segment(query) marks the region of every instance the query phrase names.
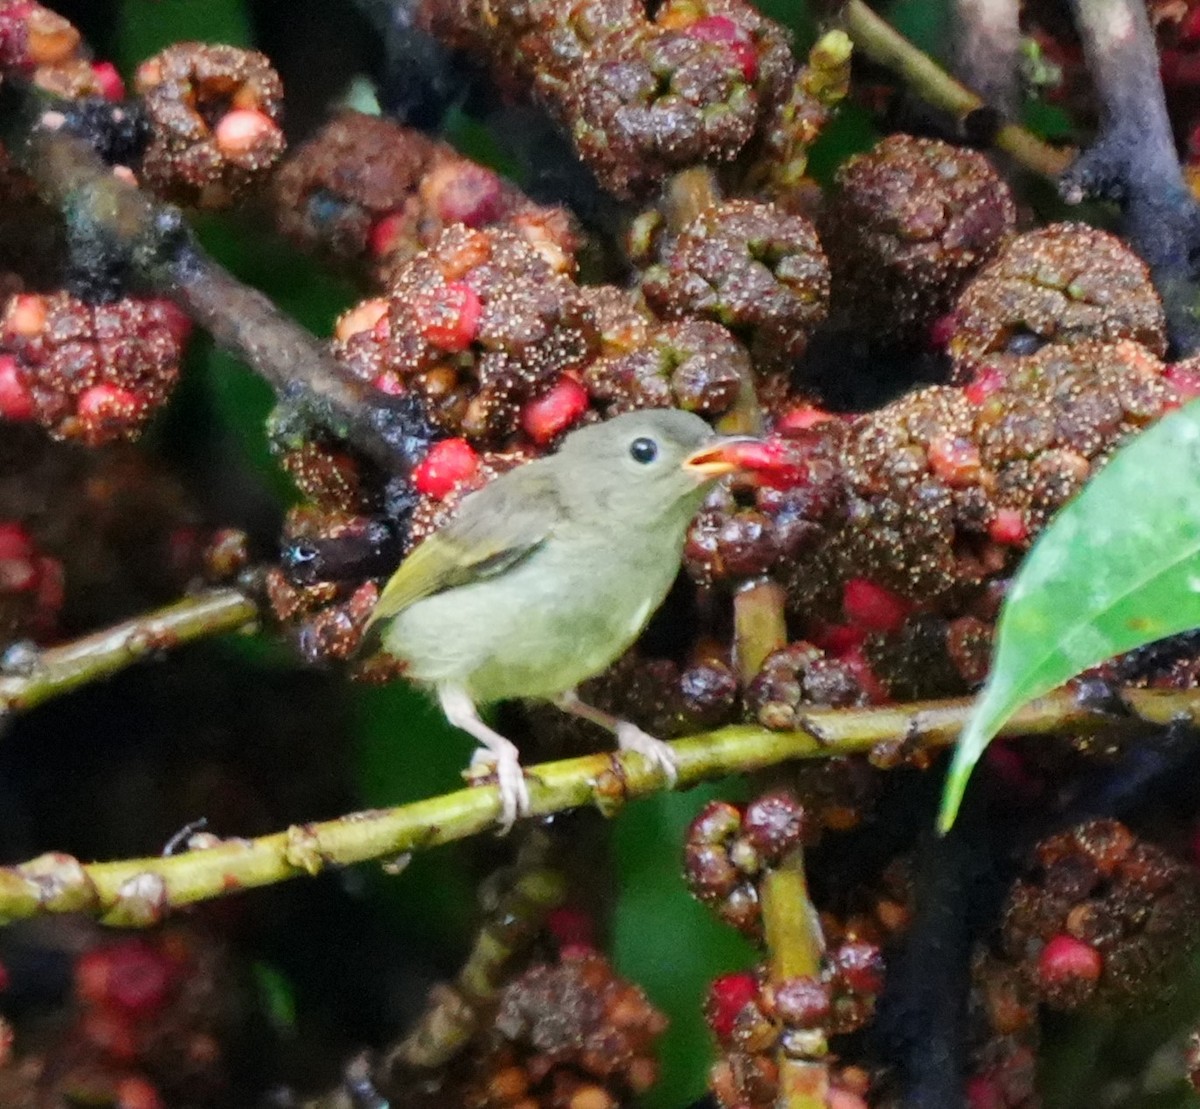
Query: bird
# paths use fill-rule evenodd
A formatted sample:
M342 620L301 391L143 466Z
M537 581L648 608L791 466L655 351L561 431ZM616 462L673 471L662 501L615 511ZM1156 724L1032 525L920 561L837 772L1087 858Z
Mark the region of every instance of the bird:
M501 799L499 821L502 833L529 810L529 794L515 744L483 721L479 707L515 699L545 701L614 733L619 749L642 752L673 786L678 770L671 747L633 725L581 701L575 687L606 669L632 645L665 598L678 573L688 526L714 481L740 468L758 440L748 436L718 436L700 416L674 408L629 412L567 433L556 452L523 464L466 496L451 520L416 546L404 559L379 595L365 629L380 651L398 662L403 677L435 695L447 720L480 744L472 762L493 761Z

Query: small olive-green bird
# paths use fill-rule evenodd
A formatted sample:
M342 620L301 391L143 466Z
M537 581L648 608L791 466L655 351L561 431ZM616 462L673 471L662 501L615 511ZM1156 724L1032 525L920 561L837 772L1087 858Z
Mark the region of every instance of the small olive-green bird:
M633 725L584 704L574 693L577 684L603 671L633 644L677 576L688 524L713 481L741 466L739 455L758 440L719 436L698 416L678 410L649 410L625 414L567 435L557 453L511 470L464 499L455 518L412 550L385 587L371 616L383 651L402 663L406 677L434 691L448 720L483 744L475 759L494 758L501 797L501 825L505 829L528 810L528 794L515 745L481 720L477 706L509 699L541 699L612 730L620 748L646 754L673 783L677 772L671 748Z

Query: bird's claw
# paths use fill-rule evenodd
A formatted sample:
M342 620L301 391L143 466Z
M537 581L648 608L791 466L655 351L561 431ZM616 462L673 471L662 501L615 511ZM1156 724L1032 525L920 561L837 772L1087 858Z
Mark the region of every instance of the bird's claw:
M530 810L530 799L527 785L515 745L510 744L507 748L499 750L488 747L480 747L472 756L471 771L484 767L488 768L489 776L494 775L499 790L501 806L498 822L499 835L507 835L517 819L528 815ZM469 771L469 777L478 777Z
M669 788L674 788L678 779L678 763L676 754L668 744L650 735L634 724L622 720L616 727L616 735L618 746L621 750L635 751L647 758L663 775Z

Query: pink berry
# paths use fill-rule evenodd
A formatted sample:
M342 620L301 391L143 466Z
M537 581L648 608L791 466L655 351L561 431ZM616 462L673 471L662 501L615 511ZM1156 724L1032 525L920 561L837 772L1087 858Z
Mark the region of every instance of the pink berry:
M714 980L710 986L705 1012L710 1027L719 1041L726 1042L730 1039L737 1017L747 1005L754 1001L758 994L758 987L754 975L748 972L740 972L723 975Z
M985 1075L978 1075L971 1078L968 1082L966 1092L968 1109L1005 1109L1005 1101L998 1083L992 1077Z
M421 298L414 308L421 334L432 346L448 352L459 352L469 347L477 335L482 311L482 305L478 293L463 281L452 281L443 286L436 295Z
M0 522L0 592L7 593L25 592L36 587L38 576L35 547L31 536L24 526L16 522Z
M122 101L125 97L125 88L124 83L116 68L111 62L104 61L92 63L92 69L94 77L102 97L113 102Z
M163 1109L164 1103L157 1090L149 1081L139 1076L129 1076L119 1080L115 1087L116 1103L115 1109Z
M32 394L22 381L16 360L10 355L0 355L0 419L15 422L22 422L32 420L37 412Z
M158 320L167 330L177 344L181 347L188 341L193 329L193 324L191 319L185 311L172 301L164 298L153 298L147 302L155 311Z
M815 645L834 657L839 658L849 651L860 646L866 639L868 631L865 627L848 624L834 624L821 622L812 628L806 638Z
M982 465L979 449L969 440L962 437L946 435L935 439L930 443L927 453L929 466L932 472L953 488L960 488L974 484L979 479Z
M419 493L443 500L457 485L473 476L479 466L479 456L466 440L461 438L451 438L435 443L426 456L413 472L412 478L414 486Z
M502 182L498 175L485 167L457 162L449 165L443 175L434 169L428 191L436 194L435 206L438 214L444 223L460 223L472 228L477 228L493 222L501 215L504 199Z
M127 421L144 406L143 398L133 391L107 384L98 384L87 389L79 396L76 406L77 415L88 424L101 424L111 421Z
M1177 364L1168 367L1163 374L1163 378L1179 395L1181 404L1200 396L1200 369L1191 368Z
M334 329L335 337L341 341L346 341L352 336L364 331L373 330L380 320L386 317L388 310L388 303L385 297L376 297L361 302L341 315L336 322Z
M998 510L988 527L988 535L993 542L1003 545L1017 545L1023 543L1028 537L1029 533L1023 513L1016 509L1003 508Z
M395 211L386 214L376 220L369 229L367 236L367 249L373 258L382 258L390 254L403 237L406 220L403 212Z
M536 399L529 401L522 407L520 415L521 425L526 435L538 445L545 445L581 418L588 409L589 401L587 390L576 378L568 374L563 374L547 393Z
M890 590L864 578L852 578L846 582L843 588L843 609L849 622L872 632L892 632L899 628L913 609L913 605Z
M1002 371L995 367L985 366L978 371L972 380L965 388L964 392L967 398L971 403L979 405L1003 387L1005 383L1005 376Z
M952 313L947 313L933 320L928 329L926 337L927 344L930 349L936 351L945 350L953 336L957 326L957 317Z
M785 437L791 434L807 431L812 428L836 418L830 413L818 407L811 405L797 405L784 412L775 423L775 433Z
M46 324L46 303L44 297L34 294L19 294L12 297L8 304L4 319L4 333L8 337L32 338L40 334Z
M400 376L392 371L384 371L375 378L372 383L375 388L386 394L394 396L403 395L407 390Z
M546 927L562 951L571 948L585 947L595 951L595 931L591 915L576 906L564 906L550 912L546 920Z
M878 946L864 941L851 941L842 944L832 953L838 979L852 992L861 997L873 997L879 994L884 984L884 962Z
M1039 976L1043 985L1051 987L1079 983L1096 983L1103 972L1103 957L1095 947L1066 933L1054 936L1043 948L1038 961Z
M723 16L712 16L695 21L686 28L686 33L693 38L723 46L731 53L747 82L754 82L758 68L758 57L754 42L749 33L730 18Z
M266 114L255 109L238 108L225 113L214 128L215 145L222 155L236 161L247 161L270 155L283 146L282 133L278 125Z
M891 700L891 694L875 673L861 646L854 646L838 655L839 660L853 676L865 693L871 704L884 704Z

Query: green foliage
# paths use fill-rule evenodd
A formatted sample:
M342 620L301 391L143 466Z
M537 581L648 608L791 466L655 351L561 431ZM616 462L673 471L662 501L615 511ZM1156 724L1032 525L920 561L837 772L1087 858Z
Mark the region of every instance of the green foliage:
M1192 403L1159 422L1124 447L1055 518L1020 566L1001 613L992 669L975 711L960 739L948 778L938 825L944 831L953 824L970 772L991 738L1019 707L1107 659L1159 639L1200 626L1200 528L1196 514L1200 499L1200 404Z
M188 40L244 46L252 45L252 32L248 13L243 0L123 0L119 8L116 62L123 71L132 72L140 61L173 43Z

